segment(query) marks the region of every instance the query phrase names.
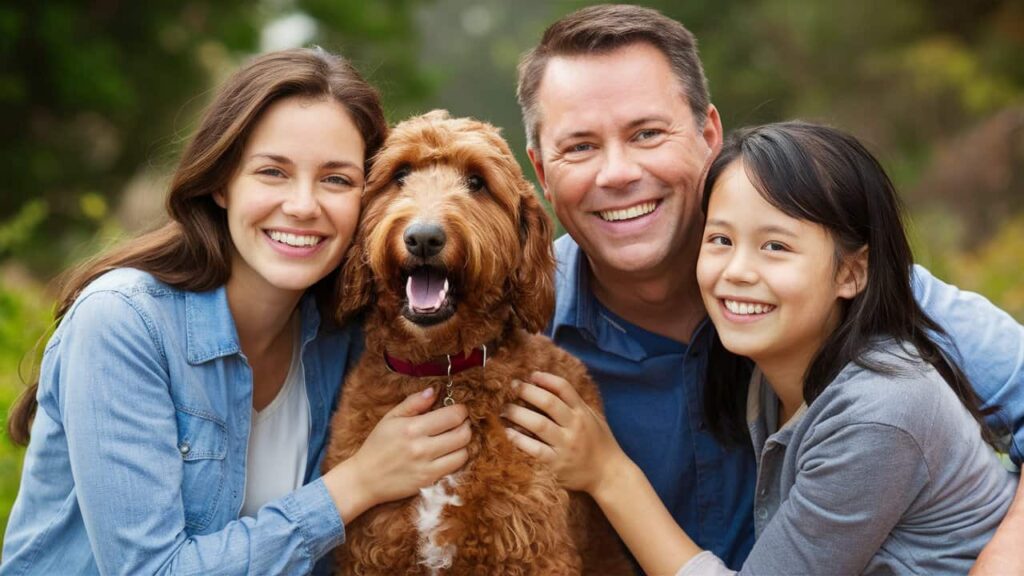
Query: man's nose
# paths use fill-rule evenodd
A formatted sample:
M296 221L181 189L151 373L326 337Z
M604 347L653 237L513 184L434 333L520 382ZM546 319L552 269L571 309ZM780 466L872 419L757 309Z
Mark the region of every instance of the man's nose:
M642 175L642 168L635 160L625 146L616 144L605 147L602 165L595 182L597 186L604 188L623 188L640 179Z

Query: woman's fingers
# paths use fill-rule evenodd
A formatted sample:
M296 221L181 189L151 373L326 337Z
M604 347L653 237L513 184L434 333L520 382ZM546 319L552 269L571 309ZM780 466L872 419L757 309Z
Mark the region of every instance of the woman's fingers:
M456 428L467 419L468 412L465 406L461 404L448 406L411 418L408 423L409 427L408 431L411 437L428 436L435 436Z
M455 428L438 435L424 439L424 458L430 460L435 460L463 448L467 446L471 438L471 429L469 421L466 420L460 425Z

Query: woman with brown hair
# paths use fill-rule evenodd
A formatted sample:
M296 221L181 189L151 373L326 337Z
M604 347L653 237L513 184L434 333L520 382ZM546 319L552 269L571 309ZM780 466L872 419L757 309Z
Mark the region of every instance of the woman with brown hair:
M344 540L344 525L371 506L409 495L462 465L469 434L461 405L422 414L433 402L429 391L409 397L383 419L357 454L318 478L329 418L345 369L360 353L363 339L357 326L332 326L338 268L355 230L368 162L384 140L387 128L377 94L343 58L318 50L299 49L266 54L240 70L223 86L208 109L173 178L168 204L169 223L81 266L66 284L57 309L58 327L45 348L39 379L13 410L8 429L15 440L28 443L21 486L4 539L2 574L101 573L308 573L319 557Z

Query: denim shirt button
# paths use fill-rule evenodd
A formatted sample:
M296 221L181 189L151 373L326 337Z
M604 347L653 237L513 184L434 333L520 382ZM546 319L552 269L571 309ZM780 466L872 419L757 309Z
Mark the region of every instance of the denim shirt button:
M184 455L188 454L190 450L190 445L186 442L184 442L179 445L179 450L182 455Z

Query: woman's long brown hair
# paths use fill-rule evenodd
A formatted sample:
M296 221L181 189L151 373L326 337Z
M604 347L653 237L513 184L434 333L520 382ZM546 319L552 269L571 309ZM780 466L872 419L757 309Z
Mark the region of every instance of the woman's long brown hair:
M387 125L377 91L363 79L346 59L319 49L294 49L270 53L258 57L234 74L219 91L207 109L173 176L167 203L169 221L161 227L84 262L66 274L59 297L55 317L59 323L85 286L101 275L116 268L131 267L147 272L166 284L188 291L208 291L224 285L230 276L232 246L226 222L226 213L213 200L214 193L225 188L237 168L248 137L263 111L280 98L296 96L313 99L333 99L345 108L364 140L367 164L382 144L387 132ZM37 405L38 377L12 407L7 431L14 443L27 444ZM325 319L330 318L335 307L337 273L332 273L312 288Z

